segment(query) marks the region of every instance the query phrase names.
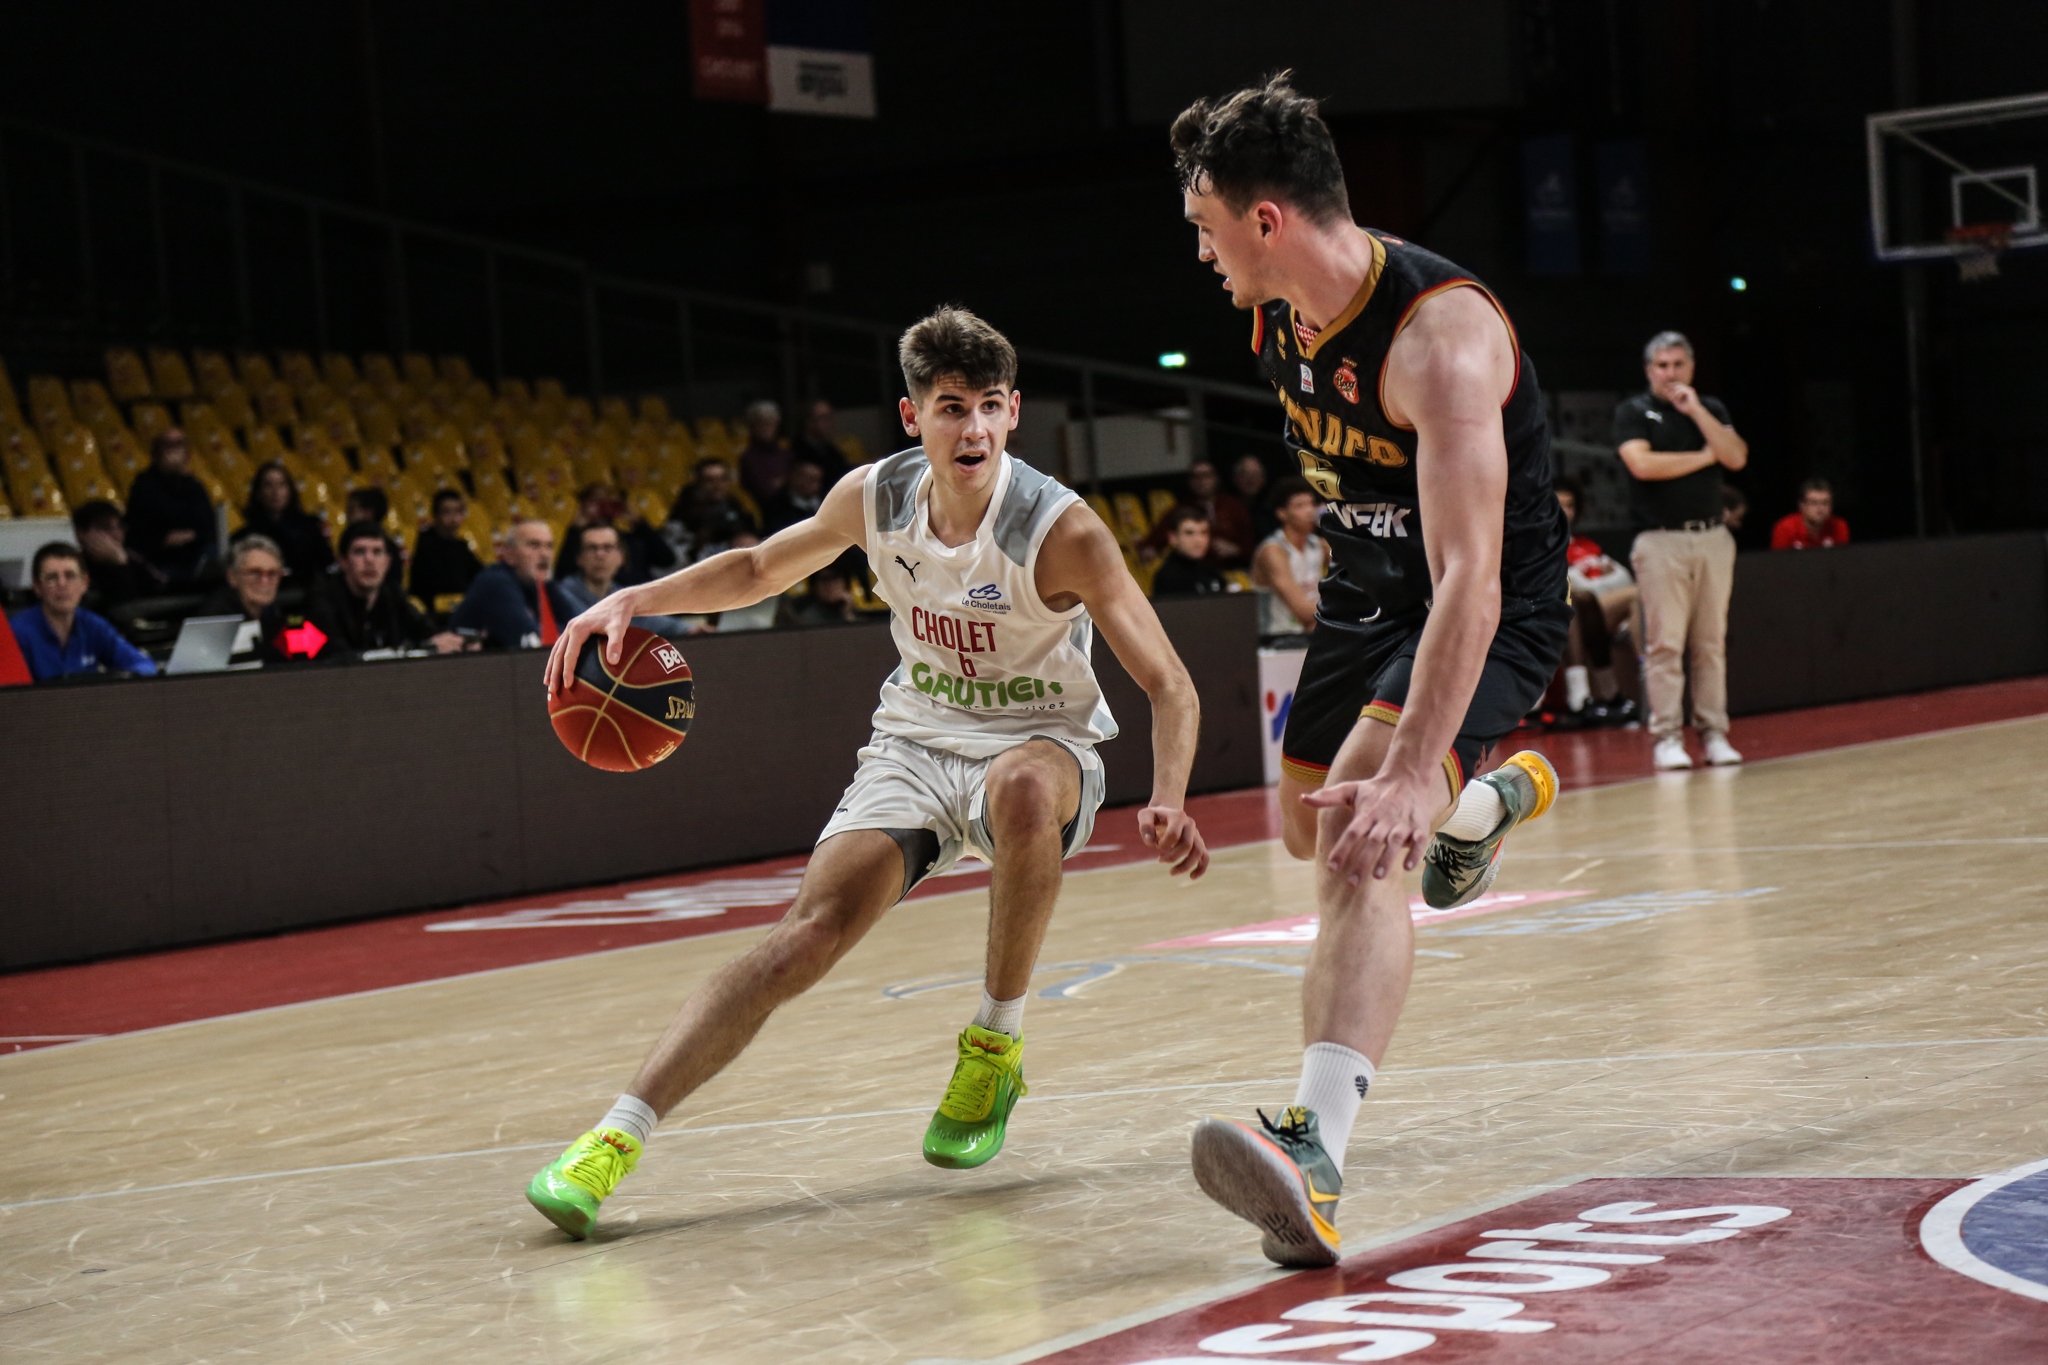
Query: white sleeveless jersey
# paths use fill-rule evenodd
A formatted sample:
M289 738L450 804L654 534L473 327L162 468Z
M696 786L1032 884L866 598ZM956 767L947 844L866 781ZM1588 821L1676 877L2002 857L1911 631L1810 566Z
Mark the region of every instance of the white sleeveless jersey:
M929 528L930 468L922 448L911 448L876 462L865 479L865 512L869 562L877 578L876 591L892 608L891 629L903 662L884 684L873 724L877 731L971 758L988 758L1040 735L1091 746L1118 733L1090 665L1093 626L1082 606L1056 613L1039 598L1034 577L1039 550L1054 521L1079 498L1063 485L1006 454L1000 458L992 500L974 539L956 548L943 545Z
M1259 546L1278 544L1285 554L1289 574L1313 607L1319 600L1320 583L1328 568L1329 549L1319 534L1311 531L1306 547L1298 550L1282 531L1275 531ZM1306 628L1277 593L1268 590L1264 595L1265 619L1262 632L1269 635L1305 633Z

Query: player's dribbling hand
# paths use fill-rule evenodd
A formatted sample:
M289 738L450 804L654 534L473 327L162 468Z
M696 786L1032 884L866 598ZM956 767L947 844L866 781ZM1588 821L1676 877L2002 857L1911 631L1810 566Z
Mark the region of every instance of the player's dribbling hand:
M1360 781L1335 783L1305 794L1302 801L1313 808L1348 807L1354 814L1327 858L1328 869L1343 876L1350 885L1359 885L1368 871L1376 879L1386 878L1397 865L1410 872L1418 865L1433 833L1434 817L1442 806L1441 776L1430 772L1417 779L1381 777Z
M560 633L553 647L545 674L546 689L551 697L559 696L571 686L584 643L593 635L603 635L607 641L605 656L608 662L615 665L621 661L625 633L631 623L632 611L623 594L614 593L570 620Z
M1183 809L1167 806L1149 806L1138 812L1138 822L1141 842L1156 850L1158 861L1170 865L1171 876L1189 872L1191 880L1198 880L1208 869L1210 857L1195 821Z

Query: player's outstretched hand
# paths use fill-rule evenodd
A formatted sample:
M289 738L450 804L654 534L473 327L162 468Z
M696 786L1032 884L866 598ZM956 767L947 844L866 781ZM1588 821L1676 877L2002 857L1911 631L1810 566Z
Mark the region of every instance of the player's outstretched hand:
M1368 871L1376 879L1386 878L1396 867L1411 871L1418 865L1433 834L1434 818L1444 803L1440 775L1432 771L1414 779L1387 777L1331 784L1303 796L1304 803L1315 808L1348 807L1354 814L1330 854L1326 865L1353 885L1359 885Z
M625 634L632 621L631 607L624 594L615 593L576 616L563 628L554 645L545 671L545 684L550 697L559 696L571 686L584 643L593 635L605 636L607 643L604 657L615 666L621 660Z
M1137 816L1142 843L1156 850L1158 861L1170 865L1171 876L1189 872L1191 880L1198 880L1208 869L1210 857L1196 823L1182 808L1165 806L1147 806Z

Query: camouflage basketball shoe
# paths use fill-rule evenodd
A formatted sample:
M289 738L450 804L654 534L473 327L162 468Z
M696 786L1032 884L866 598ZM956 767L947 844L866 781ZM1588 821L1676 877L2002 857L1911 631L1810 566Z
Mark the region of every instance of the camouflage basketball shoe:
M1478 779L1496 790L1506 811L1499 825L1485 838L1467 841L1438 832L1425 852L1422 885L1425 903L1436 910L1464 906L1488 890L1497 876L1505 836L1513 829L1544 814L1555 799L1559 783L1553 767L1541 754L1525 750L1509 758L1500 768Z
M599 1205L635 1167L644 1147L634 1136L617 1128L603 1127L586 1132L567 1148L562 1155L535 1175L527 1190L527 1199L536 1209L575 1239L586 1239L596 1221Z
M1321 1267L1336 1263L1342 1240L1334 1225L1343 1179L1321 1142L1316 1114L1303 1106L1286 1107L1277 1124L1259 1111L1260 1125L1213 1116L1199 1123L1193 1135L1193 1170L1200 1188L1222 1207L1262 1229L1262 1252L1276 1264L1292 1267Z
M975 1168L994 1157L1003 1146L1008 1118L1017 1101L1028 1092L1022 1076L1023 1038L970 1025L959 1035L957 1068L930 1123L922 1146L925 1159L933 1165L955 1169Z

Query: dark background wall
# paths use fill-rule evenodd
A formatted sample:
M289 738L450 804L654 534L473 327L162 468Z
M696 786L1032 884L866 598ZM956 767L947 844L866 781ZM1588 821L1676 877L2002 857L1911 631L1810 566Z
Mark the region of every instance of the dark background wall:
M1703 386L1726 397L1756 451L1746 484L1762 522L1788 508L1800 478L1830 474L1861 537L1912 531L1900 274L1870 263L1860 121L1873 110L2028 92L2048 84L2048 6L2004 0L1460 0L1421 7L1382 1L1272 7L1156 0L1065 0L975 10L923 0L874 0L879 120L800 118L690 99L687 8L680 0L401 6L389 0L317 0L286 6L227 0L203 8L36 2L10 7L0 48L0 110L346 200L575 253L611 270L900 322L941 298L967 299L1026 343L1142 363L1171 348L1213 377L1246 380L1242 318L1225 307L1178 214L1161 113L1198 84L1218 88L1286 62L1329 101L1359 218L1444 250L1499 288L1549 389L1629 390L1642 338L1670 325L1699 341ZM2048 343L2048 252L2009 259L2000 282L1964 288L1947 266L1929 268L1929 525L1936 531L2048 525L2048 417L2030 390ZM1522 268L1520 147L1530 135L1572 135L1589 219L1594 144L1641 136L1650 151L1651 274L1532 279ZM18 266L61 294L74 227L63 166L9 182ZM537 342L518 365L577 374L576 305L535 289L521 306L564 338L559 357ZM419 344L476 350L474 306L418 304ZM340 345L388 346L372 289L335 302ZM284 267L261 303L278 317L267 344L306 343ZM290 224L271 223L251 250L291 256ZM12 318L0 335L16 353L38 342L32 318ZM662 359L611 364L621 384L649 382ZM191 271L225 278L194 226ZM829 290L810 293L811 265L829 266ZM871 375L841 401L872 402ZM195 202L183 209L196 225L219 209ZM336 249L376 257L372 239ZM120 231L110 208L93 231Z
M642 774L605 774L576 762L547 724L539 652L0 692L0 864L9 870L0 908L0 969L610 881L807 849L852 774L881 682L896 662L886 625L704 637L689 643L700 712L681 751ZM1254 786L1262 779L1254 601L1248 596L1160 603L1160 616L1197 683L1205 719L1191 786L1198 791ZM1096 669L1124 733L1102 746L1111 803L1141 802L1151 793L1150 705L1107 648L1096 649Z

